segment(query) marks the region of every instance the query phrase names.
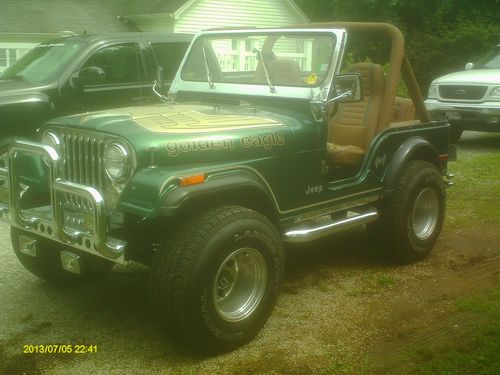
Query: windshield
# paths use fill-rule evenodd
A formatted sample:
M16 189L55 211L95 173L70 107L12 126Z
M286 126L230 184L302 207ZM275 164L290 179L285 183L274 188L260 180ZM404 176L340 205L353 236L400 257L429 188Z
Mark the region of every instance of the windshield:
M330 33L294 33L283 33L263 34L255 33L247 34L241 33L221 35L207 35L197 39L185 63L181 73L182 79L186 81L203 81L211 85L215 83L238 83L274 86L275 85L305 87L315 87L320 85L324 80L329 68L335 46L335 36Z
M70 40L55 41L39 44L8 68L0 75L0 79L6 80L9 79L24 79L28 81L36 83L45 81L56 75L75 54L81 48L84 43Z
M474 69L500 69L500 46L497 46L484 56L478 60L476 64L474 64Z

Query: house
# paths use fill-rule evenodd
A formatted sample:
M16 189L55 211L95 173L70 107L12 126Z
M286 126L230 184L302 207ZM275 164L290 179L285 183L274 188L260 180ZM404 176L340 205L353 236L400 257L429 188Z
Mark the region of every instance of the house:
M240 26L276 27L288 24L307 23L309 19L292 0L114 0L0 0L0 72L38 43L68 33L91 33L137 31L157 31L194 33L205 28Z
M142 31L164 31L192 33L209 28L246 26L265 27L277 27L290 24L305 23L309 22L308 18L292 0L190 0L179 6L172 6L164 12L160 12L153 14L126 15L120 16L126 23L131 23Z

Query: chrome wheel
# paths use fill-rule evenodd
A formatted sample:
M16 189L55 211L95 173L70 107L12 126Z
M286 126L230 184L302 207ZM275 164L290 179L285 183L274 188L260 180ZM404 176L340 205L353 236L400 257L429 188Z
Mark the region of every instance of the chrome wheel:
M429 187L425 187L418 195L413 206L412 221L413 230L416 237L420 240L424 240L433 234L438 222L440 207L439 198L437 192L433 189Z
M230 322L240 321L251 315L259 305L263 297L267 282L267 266L263 255L255 249L251 248L242 248L233 252L227 257L219 268L216 275L213 287L213 296L215 309L218 315L224 320Z

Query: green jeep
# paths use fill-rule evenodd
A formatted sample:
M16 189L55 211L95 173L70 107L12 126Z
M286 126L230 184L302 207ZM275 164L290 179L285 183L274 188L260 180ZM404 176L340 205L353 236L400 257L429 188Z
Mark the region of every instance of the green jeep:
M192 347L215 353L233 349L252 339L266 323L278 296L285 263L284 244L306 242L354 227L365 226L375 247L406 263L422 259L432 250L444 223L449 127L445 121L431 122L405 53L401 31L388 24L354 23L328 23L277 29L215 30L199 33L190 46L163 105L80 114L49 121L39 132L40 143L17 141L10 144L5 167L1 169L0 215L11 225L12 244L17 257L29 271L47 281L65 283L93 279L116 263L139 262L150 266L149 292L154 306L165 329ZM381 65L373 62L354 63L346 51L350 34L365 33L388 41L389 59ZM411 98L396 97L401 71Z

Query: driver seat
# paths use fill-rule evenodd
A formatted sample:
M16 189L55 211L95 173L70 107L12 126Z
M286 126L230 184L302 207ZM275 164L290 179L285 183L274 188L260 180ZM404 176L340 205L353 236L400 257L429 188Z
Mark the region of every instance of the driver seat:
M359 63L353 64L349 70L351 72L360 74L363 98L361 101L352 103L339 103L337 113L330 119L328 127L327 152L327 161L329 165L334 167L343 166L356 166L360 164L369 146L377 131L377 126L382 102L385 89L385 80L383 68L381 65L368 62Z

